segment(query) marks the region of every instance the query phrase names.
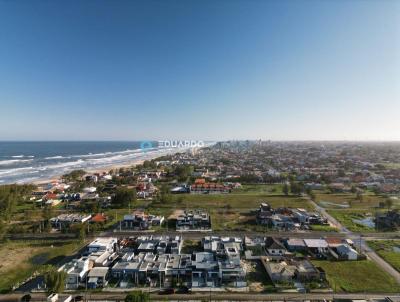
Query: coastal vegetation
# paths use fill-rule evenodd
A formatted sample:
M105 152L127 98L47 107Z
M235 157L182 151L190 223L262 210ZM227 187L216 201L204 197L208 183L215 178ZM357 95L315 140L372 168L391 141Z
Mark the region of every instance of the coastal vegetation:
M112 203L115 207L120 208L126 208L136 201L136 191L134 188L128 189L130 188L121 187L116 190L114 195L112 199Z
M46 285L47 292L48 294L55 293L62 293L65 287L65 282L67 277L67 273L64 271L58 271L54 268L51 268L49 271L44 274L44 281Z

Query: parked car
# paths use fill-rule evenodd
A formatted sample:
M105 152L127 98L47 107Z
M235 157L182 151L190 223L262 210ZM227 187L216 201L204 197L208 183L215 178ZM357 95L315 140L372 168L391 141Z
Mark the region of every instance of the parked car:
M172 288L165 288L167 289L162 289L159 291L159 295L168 295L176 293L174 292L176 291Z
M22 295L21 302L29 302L31 299L32 298L30 294L25 294L23 297Z
M190 290L189 287L186 286L182 286L178 288L176 292L176 293L183 294L188 294L192 292Z

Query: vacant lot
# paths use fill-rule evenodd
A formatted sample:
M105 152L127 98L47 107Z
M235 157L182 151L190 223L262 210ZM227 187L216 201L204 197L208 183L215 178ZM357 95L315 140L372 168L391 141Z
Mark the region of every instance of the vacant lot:
M246 269L247 273L247 279L250 291L253 292L263 292L267 291L269 292L276 291L275 287L272 281L265 270L260 260L255 261L243 261L242 263Z
M358 220L369 219L373 219L374 214L372 211L362 210L354 210L351 209L347 210L328 210L329 214L336 218L340 223L351 231L356 232L375 232L375 227L370 227L364 224L356 221Z
M328 225L312 225L310 226L311 230L315 231L324 232L338 232L338 229L335 227Z
M399 292L400 288L395 279L377 266L374 262L367 260L360 261L343 261L339 262L321 261L312 261L316 266L321 267L325 270L330 286L337 292Z
M400 272L400 240L378 240L374 241L368 241L368 245L373 249L374 249L379 256L380 256L387 262L391 265L398 271Z
M228 230L233 231L265 231L267 227L256 224L256 217L254 213L247 211L242 212L235 210L231 210L224 208L220 209L210 209L210 213L212 222L212 229L215 231L224 231Z
M349 208L356 209L363 209L378 208L380 203L385 201L385 198L371 193L363 195L362 200L363 201L357 200L356 194L352 194L346 193L342 194L338 194L316 193L316 202L321 206L327 208L340 208L344 206L348 206ZM399 202L395 202L395 204Z
M242 187L233 191L232 194L259 194L278 195L282 195L282 189L283 185L281 184L252 184L250 185L242 185Z
M180 209L202 209L206 210L210 213L212 222L212 229L215 231L229 230L242 231L265 231L265 227L257 225L255 221L255 214L254 210L258 208L261 202L268 202L273 208L286 207L314 209L307 199L295 196L272 195L260 193L256 194L252 190L251 193L217 194L190 194L172 195L171 201L164 203L154 201L148 209L149 213L163 215L166 217L173 215Z
M305 199L300 197L277 195L263 194L243 193L243 194L236 193L234 194L190 194L174 195L171 202L164 204L160 204L160 207L178 207L176 206L191 208L220 208L228 206L233 209L254 209L258 208L261 202L268 202L273 207L290 207L299 208L297 207L312 209L312 205Z
M81 247L82 246L75 241L61 241L63 240L49 241L14 241L1 244L0 251L0 259L2 259L0 266L0 293L10 290L12 286L16 285L30 276L43 265L48 264L54 265Z

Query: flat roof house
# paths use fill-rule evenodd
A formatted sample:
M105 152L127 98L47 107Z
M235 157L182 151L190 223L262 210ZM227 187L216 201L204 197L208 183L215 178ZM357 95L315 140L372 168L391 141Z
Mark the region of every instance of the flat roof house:
M90 268L90 263L88 258L87 257L83 257L79 259L74 259L60 267L57 271L65 271L67 274L66 283L65 285L66 289L76 289L84 282L85 278L91 267Z
M219 282L219 270L218 263L215 258L215 254L208 252L198 252L200 253L195 253L194 257L195 259L192 263L192 287L214 287L218 286Z
M145 212L141 210L137 210L130 214L124 215L123 219L120 223L120 228L123 229L130 229L145 230L151 228L151 226L157 225L161 225L164 221L164 217L162 216L151 215L145 214Z
M305 244L309 252L310 252L316 255L319 255L327 253L328 249L328 243L323 239L304 239Z
M187 254L177 255L179 254L171 254L168 261L165 274L165 286L171 286L174 281L177 285L178 283L189 285L192 280L192 259L191 255Z
M183 214L182 214L177 217L176 225L176 229L179 230L210 230L211 228L211 220L210 216L207 212L200 210L185 210Z
M144 254L140 254L135 256L133 252L131 252L123 255L121 259L116 263L114 265L111 269L111 273L113 277L123 280L129 279L133 281L137 286L139 283L139 269L144 257Z
M88 253L103 251L113 252L116 251L117 244L118 242L117 238L113 237L104 237L100 238L97 238L88 245L87 248Z
M56 217L51 218L50 220L51 224L53 227L61 230L63 228L68 227L73 224L81 224L86 222L90 220L91 219L91 215L89 215L73 213L74 214L61 214Z
M286 240L286 245L288 250L293 252L294 251L302 251L306 250L306 246L303 239L297 238L290 238Z
M109 268L107 267L94 267L89 271L88 276L87 287L91 289L94 289L99 287L103 287L107 285L107 279L109 272Z

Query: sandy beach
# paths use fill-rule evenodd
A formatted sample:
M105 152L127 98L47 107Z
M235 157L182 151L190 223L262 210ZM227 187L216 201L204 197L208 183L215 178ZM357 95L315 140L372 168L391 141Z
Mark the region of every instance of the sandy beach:
M130 161L126 163L106 165L101 167L84 169L88 174L92 174L96 173L100 174L107 173L112 170L116 170L122 168L134 167L134 166L142 164L146 160L151 160L162 156L175 154L186 150L178 149L172 151L170 150L161 151L156 154L148 155L143 158L138 159ZM44 185L48 183L55 182L59 182L65 173L61 174L55 175L49 178L41 179L29 182L37 186Z
M138 161L133 161L129 163L123 164L118 164L107 166L101 167L94 169L85 169L85 171L89 174L96 174L94 173L102 174L107 173L112 170L120 169L121 168L133 167L141 164L145 161L143 160L136 160ZM37 185L43 185L51 182L55 182L60 181L62 177L65 174L59 174L61 175L56 175L53 177L46 179L42 179L31 182L32 184Z

